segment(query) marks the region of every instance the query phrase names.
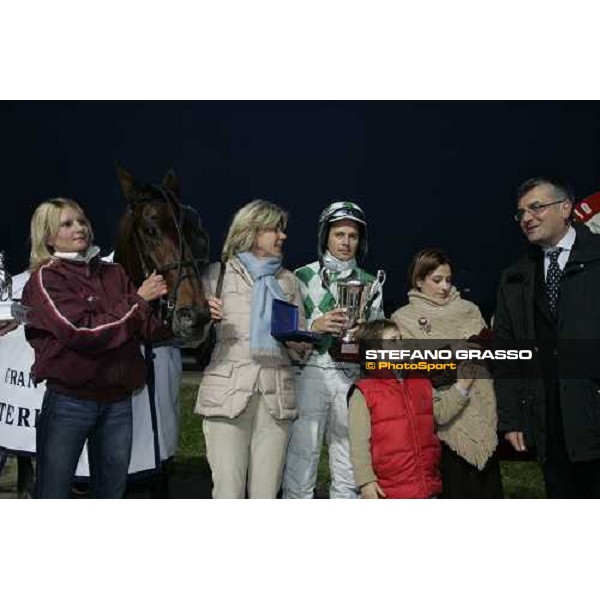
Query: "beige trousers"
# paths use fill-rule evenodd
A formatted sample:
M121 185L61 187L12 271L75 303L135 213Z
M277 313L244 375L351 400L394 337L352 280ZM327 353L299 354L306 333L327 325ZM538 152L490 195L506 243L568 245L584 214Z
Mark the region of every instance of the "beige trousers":
M290 421L274 419L267 411L264 400L260 394L254 394L244 411L237 418L204 417L203 428L206 444L208 461L211 468L213 481L213 499L243 499L247 488L249 499L260 498L271 499L276 497L280 487L287 446Z

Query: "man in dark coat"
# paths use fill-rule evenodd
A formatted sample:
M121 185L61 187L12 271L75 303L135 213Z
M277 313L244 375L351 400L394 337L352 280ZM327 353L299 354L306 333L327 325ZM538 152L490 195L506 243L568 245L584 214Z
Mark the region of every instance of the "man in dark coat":
M593 234L584 226L570 223L573 199L569 189L555 180L537 178L526 181L519 189L516 219L532 247L525 256L502 273L494 324L495 339L503 345L528 343L534 350L533 361L521 361L510 377L499 375L495 380L500 430L519 453L534 445L543 467L547 496L553 498L600 498L600 332L600 235Z

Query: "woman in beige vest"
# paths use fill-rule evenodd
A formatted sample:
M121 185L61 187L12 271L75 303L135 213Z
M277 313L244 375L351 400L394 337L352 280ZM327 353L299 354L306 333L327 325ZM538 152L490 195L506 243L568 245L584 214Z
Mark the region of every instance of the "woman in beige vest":
M496 403L492 380L484 373L480 372L469 392L452 403L438 403L434 413L438 428L437 432L442 444L441 470L443 487L442 498L502 498L502 489L499 464L495 451L497 444L497 426ZM486 325L477 306L461 298L460 294L452 284L452 266L450 260L440 250L426 249L419 252L414 258L409 269L409 303L395 312L392 317L399 327L403 338L426 340L438 339L447 342L466 339L480 334ZM443 391L447 387L443 384L439 389Z
M275 498L280 486L290 423L297 415L294 394L294 373L289 355L311 346L287 342L288 348L270 336L272 299L278 298L295 303L299 307L302 323L304 319L297 281L292 273L281 266L287 215L280 207L262 200L256 200L242 207L233 218L222 252L225 269L220 299L210 298L211 315L217 322L217 341L209 364L202 375L195 411L204 417L203 426L208 458L213 478L213 498L244 498L247 492L249 498ZM210 266L206 285L215 293L221 265L217 263Z

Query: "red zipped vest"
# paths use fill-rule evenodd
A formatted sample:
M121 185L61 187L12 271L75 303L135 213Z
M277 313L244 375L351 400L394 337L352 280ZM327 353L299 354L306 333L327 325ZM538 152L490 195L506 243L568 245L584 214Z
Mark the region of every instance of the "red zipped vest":
M371 415L371 444L372 464L380 485L388 498L427 498L441 494L442 488L439 466L441 453L440 443L435 433L432 399L432 389L429 380L418 378L408 378L402 381L393 376L387 377L367 378L359 380L356 385L364 396Z

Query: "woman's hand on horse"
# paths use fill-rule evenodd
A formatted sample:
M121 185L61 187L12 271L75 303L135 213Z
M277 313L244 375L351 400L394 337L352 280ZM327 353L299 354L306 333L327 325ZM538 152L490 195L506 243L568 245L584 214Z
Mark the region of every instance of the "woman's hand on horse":
M337 334L341 333L344 327L347 327L348 321L345 308L336 308L326 313L312 322L312 330L320 332L332 333Z
M223 312L223 303L221 299L214 297L208 297L207 300L212 320L218 321L222 320L224 315Z
M167 285L162 275L158 274L154 271L142 284L138 290L137 294L147 301L152 301L168 293Z

